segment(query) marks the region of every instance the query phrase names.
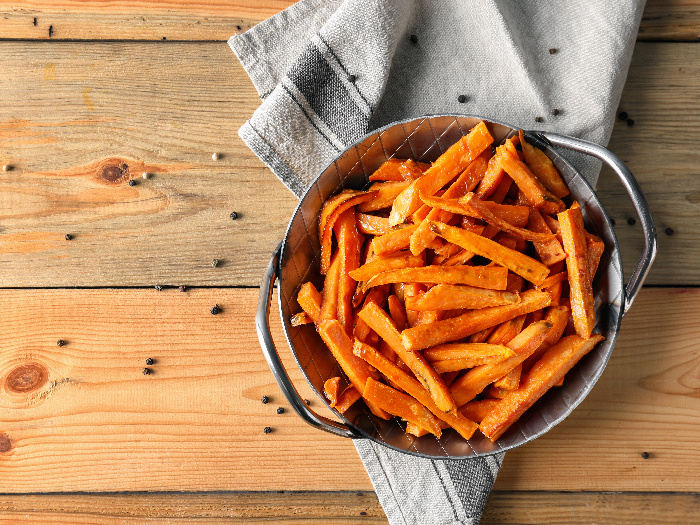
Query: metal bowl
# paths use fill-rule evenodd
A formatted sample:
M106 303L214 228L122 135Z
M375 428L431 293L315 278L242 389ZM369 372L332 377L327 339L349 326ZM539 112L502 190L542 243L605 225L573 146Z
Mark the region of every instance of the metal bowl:
M268 324L273 282L278 277L279 306L285 335L296 361L319 398L326 402L322 394L324 382L331 377L344 375L312 325L291 327L290 317L301 310L296 300L300 285L310 279L319 290L324 282L319 272L320 250L318 216L326 199L347 188L360 189L368 184L368 177L389 158L409 158L430 163L480 121L484 120L497 144L519 131L515 127L472 116L428 116L392 124L372 132L347 149L320 174L301 199L291 219L284 239L273 255L262 283L256 321L260 342L271 369L290 404L303 419L316 427L345 437L369 439L399 451L424 457L458 459L494 454L519 446L545 433L565 418L586 396L601 375L614 347L622 316L631 305L649 270L656 252L656 231L647 204L633 176L621 161L605 148L576 139L544 132L526 132L527 139L544 151L553 162L570 188L573 197L580 203L587 229L602 238L606 247L593 284L595 295L596 326L594 331L606 337L567 374L563 387L550 390L496 441L492 442L478 431L470 440L465 440L454 431L445 431L440 439L428 435L418 438L404 433L405 425L396 418L386 421L373 416L360 402L344 414L336 413L338 422L316 414L302 401L284 370L271 337ZM645 235L645 247L641 258L628 284L624 285L620 251L610 220L591 186L554 147L566 148L595 156L608 164L623 182L636 208Z

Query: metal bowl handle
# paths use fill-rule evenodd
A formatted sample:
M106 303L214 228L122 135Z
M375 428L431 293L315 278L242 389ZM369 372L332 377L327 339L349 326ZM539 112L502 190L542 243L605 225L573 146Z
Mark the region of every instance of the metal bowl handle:
M632 304L648 274L657 252L657 237L655 225L647 202L635 178L623 162L611 151L597 144L570 137L547 132L529 132L536 138L548 145L558 146L593 156L603 161L617 174L630 197L640 220L644 236L644 248L640 259L630 279L625 288L625 300L621 310L624 314Z
M269 323L269 316L273 287L277 274L282 243L276 249L265 272L261 286L256 315L256 328L260 344L267 362L280 388L292 407L302 419L311 425L325 431L345 437L352 438L362 437L359 432L348 426L315 413L306 404L299 395L288 376L278 354L271 335Z

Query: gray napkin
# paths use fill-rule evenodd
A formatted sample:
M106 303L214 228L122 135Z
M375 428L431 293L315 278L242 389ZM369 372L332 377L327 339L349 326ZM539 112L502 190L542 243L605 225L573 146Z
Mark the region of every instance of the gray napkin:
M645 0L587 0L582 2L530 0L304 0L228 41L264 101L239 131L241 138L297 197L336 155L368 131L400 119L429 114L473 114L526 129L539 129L571 135L605 145L609 139ZM502 461L503 455L477 459L432 461L409 456L360 439L355 443L391 525L477 523ZM565 154L594 185L601 165L589 157Z

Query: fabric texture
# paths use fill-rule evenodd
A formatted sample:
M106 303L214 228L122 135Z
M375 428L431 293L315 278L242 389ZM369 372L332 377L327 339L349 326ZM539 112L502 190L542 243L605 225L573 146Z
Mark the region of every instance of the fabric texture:
M312 181L336 156L366 133L393 121L430 114L474 115L529 130L552 131L607 145L627 72L645 0L589 0L585 2L509 0L303 0L244 33L233 36L228 42L254 84L263 102L239 132L240 137L290 190L300 197ZM460 461L419 459L364 440L355 443L391 525L477 523L502 461L502 455ZM600 162L568 151L564 154L594 186L597 180Z

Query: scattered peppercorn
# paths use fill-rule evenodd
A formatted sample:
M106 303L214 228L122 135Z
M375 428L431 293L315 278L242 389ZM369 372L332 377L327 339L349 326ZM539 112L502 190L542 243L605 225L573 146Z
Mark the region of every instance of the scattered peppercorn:
M634 218L630 217L627 222L628 222L629 225L634 225L636 224L636 220Z
M268 426L264 428L264 433L267 434L271 433L272 432L272 428Z
M186 286L182 285L179 286L179 291L182 292L186 292L187 289Z
M610 218L610 222L612 226L615 226L616 222L614 218Z
M556 53L557 51L557 49L555 48L550 48L549 50L549 54L552 55Z
M220 313L221 311L221 309L218 304L216 305L210 309L210 313L213 315L216 315Z
M56 344L57 344L58 347L62 347L65 346L66 342L65 340L59 339Z
M560 114L560 110L556 108L554 109L552 109L551 114L554 116L558 116Z
M633 119L629 118L626 122L628 126L634 126L635 122Z
M161 291L163 290L163 286L158 284L154 286L156 291Z
M143 368L142 372L144 376L145 375L149 375L151 372L152 371L148 368Z
M414 44L416 44L418 42L418 38L417 35L413 34L411 35L410 36L410 41Z
M212 159L214 160L218 160L220 157L219 153L216 153L216 152L212 154Z
M538 116L536 118L535 116L535 121L539 123L543 122L545 120L542 117Z
M236 27L238 31L242 30L242 26L238 25Z
M146 360L146 364L150 366L151 365L153 365L154 361L152 358L147 358Z
M641 455L642 458L646 460L647 459L649 459L650 455L648 452L642 452Z
M3 165L2 168L4 172L10 171L12 168L12 166L8 165Z
M269 400L268 396L267 395L263 395L261 399L261 403L263 404L267 404Z
M51 37L53 36L53 27L54 26L50 25L48 33L50 38Z
M467 101L467 97L463 94L462 94L460 95L459 95L457 100L458 100L459 103L465 103Z
M70 234L66 234L65 236L65 240L69 241L73 239L73 236Z
M277 414L283 414L285 411L286 410L282 407L278 407L277 410Z
M130 179L128 183L130 187L131 185L132 187L136 185L136 181L134 179Z
M669 227L668 226L665 230L665 233L669 236L674 234L674 232L673 228Z
M232 220L236 220L238 217L238 213L234 211L230 214L231 221Z
M351 83L355 83L356 81L356 76L352 74L351 73L348 77L348 81Z
M311 404L310 400L306 399L304 401L307 406L310 406Z
M215 268L219 265L219 260L217 259L213 259L211 262L211 266Z
M624 111L623 111L618 114L618 118L622 121L626 121L628 118L628 113Z
M33 25L36 26L37 26L37 18L35 18L37 17L33 18Z
M366 511L362 511L361 510L360 515L364 516L368 514L367 513Z

